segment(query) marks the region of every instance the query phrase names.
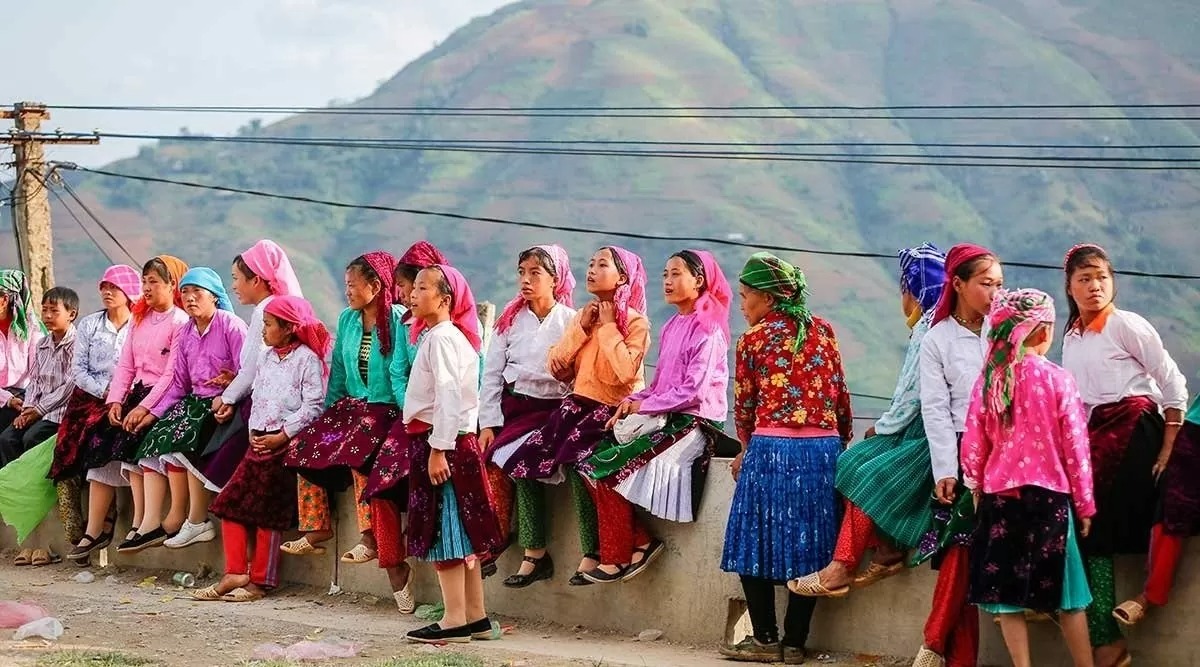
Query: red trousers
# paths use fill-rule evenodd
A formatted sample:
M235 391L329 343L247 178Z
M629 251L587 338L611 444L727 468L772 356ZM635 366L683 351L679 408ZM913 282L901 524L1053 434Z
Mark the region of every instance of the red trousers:
M924 629L924 646L945 658L947 667L975 667L977 663L979 636L978 609L967 601L969 582L968 547L956 545L948 548L941 564L932 600L932 608Z
M1149 603L1156 606L1163 606L1167 604L1169 595L1184 547L1184 537L1165 533L1162 524L1155 524L1152 530L1148 562L1148 576L1145 584L1144 595Z
M485 466L489 490L489 499L500 526L502 544L508 544L512 526L512 511L514 491L514 482L504 473L501 468L490 462Z
M371 527L377 544L378 567L386 569L399 567L408 557L405 535L401 513L397 504L390 500L379 498L372 498L370 504Z
M222 523L222 536L225 559L226 574L249 575L251 583L264 588L275 588L279 581L280 545L282 541L282 532L263 528L256 528L252 538L250 531L251 527L225 519ZM251 549L253 554L252 561L250 555Z
M867 550L878 546L878 540L876 536L873 522L861 509L849 501L845 501L845 511L834 553L833 560L842 564L852 573L857 571L864 555Z
M585 478L585 484L596 506L600 548L599 555L601 564L622 565L632 563L633 548L649 543L653 537L637 518L632 504L617 492L605 485L592 482Z

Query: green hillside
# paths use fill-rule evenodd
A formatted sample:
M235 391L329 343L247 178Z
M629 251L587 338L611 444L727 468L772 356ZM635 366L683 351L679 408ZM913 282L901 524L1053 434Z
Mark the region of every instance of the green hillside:
M1120 0L844 0L530 0L473 21L362 100L360 106L517 107L731 105L856 105L1183 102L1200 100L1200 9L1180 0L1133 8ZM1009 259L1058 263L1068 245L1086 239L1108 245L1123 268L1197 273L1194 213L1200 203L1200 173L971 168L561 155L522 155L175 142L161 144L112 166L112 170L333 199L618 230L715 237L741 233L748 240L806 247L887 252L928 239L944 247L964 239L989 244ZM314 206L91 176L76 180L138 254L167 251L224 269L235 251L266 235L292 249L306 289L329 319L340 306L341 267L357 253L380 246L398 252L416 238L431 238L470 276L479 296L499 302L510 295L515 252L535 242L559 241L568 247L580 273L593 248L619 239ZM435 139L605 139L732 142L939 142L1119 144L1196 143L1199 124L1117 121L1017 122L785 119L464 118L309 114L243 130L250 135ZM852 386L858 392L890 394L904 340L893 262L793 256L810 276L817 311L832 319L844 339ZM1124 278L1121 301L1155 320L1191 377L1200 362L1200 294L1196 285ZM90 283L104 261L77 231L59 224L59 280ZM1062 292L1059 273L1012 270L1008 281ZM629 242L646 258L652 277L675 245L662 242ZM727 273L736 271L749 249L719 247ZM655 322L668 314L656 303Z

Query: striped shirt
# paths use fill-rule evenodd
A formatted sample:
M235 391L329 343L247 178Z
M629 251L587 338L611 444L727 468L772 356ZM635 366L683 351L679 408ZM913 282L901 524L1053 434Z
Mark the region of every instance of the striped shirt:
M73 324L57 343L50 334L46 336L38 343L29 385L24 402L24 406L36 408L44 420L54 423L61 423L66 411L67 401L74 388L74 380L72 370L72 363L76 337L76 330Z

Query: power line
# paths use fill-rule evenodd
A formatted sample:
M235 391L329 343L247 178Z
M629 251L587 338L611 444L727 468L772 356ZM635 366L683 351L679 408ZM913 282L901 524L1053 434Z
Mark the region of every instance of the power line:
M95 236L91 233L57 190L51 189L50 192L56 197L63 207L76 222L80 228L91 241L96 248L103 254L110 264L117 264L116 260L104 249Z
M167 184L193 188L350 209L411 214L526 228L654 241L667 241L683 243L698 243L822 256L895 260L895 255L860 251L839 251L804 248L772 244L744 242L721 238L693 236L667 236L656 234L617 231L514 220L483 216L474 216L449 212L371 204L358 204L249 189L122 173L105 170L82 167L72 163L55 163L58 168L76 170L99 175L153 183ZM1114 272L1120 275L1171 280L1200 280L1200 275L1123 270ZM1005 265L1030 269L1062 271L1061 265L1018 261L1005 261Z
M91 209L74 190L68 181L61 179L60 181L64 189L72 198L91 218L131 261L136 266L140 266L140 262L137 259L121 242L116 236Z

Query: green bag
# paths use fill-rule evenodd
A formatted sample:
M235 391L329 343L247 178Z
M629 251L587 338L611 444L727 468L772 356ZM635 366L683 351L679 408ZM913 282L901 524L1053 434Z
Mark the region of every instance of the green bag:
M43 520L56 503L56 492L54 482L46 477L52 463L57 436L52 436L0 470L0 520L16 528L18 543L23 542Z

